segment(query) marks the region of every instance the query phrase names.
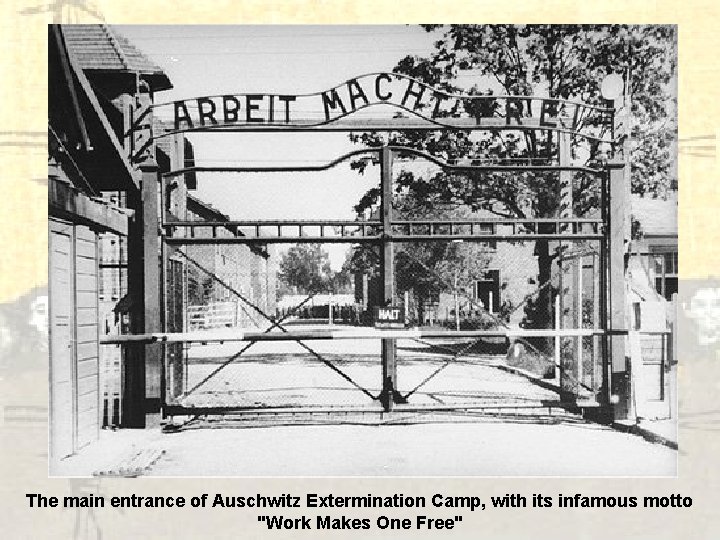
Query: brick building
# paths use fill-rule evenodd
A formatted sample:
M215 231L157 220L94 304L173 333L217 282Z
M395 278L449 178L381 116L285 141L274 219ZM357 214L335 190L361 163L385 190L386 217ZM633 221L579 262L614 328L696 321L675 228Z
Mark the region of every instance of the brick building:
M183 250L199 264L187 263L186 299L189 316L187 320L188 328L193 329L223 326L250 327L263 327L268 323L234 292L240 293L245 299L269 315L275 314L277 298L277 264L273 246L265 246L233 244L187 246ZM190 221L228 221L230 217L194 196L188 194L186 219ZM198 229L196 234L224 238L235 237L235 232L219 226L214 232L210 229Z

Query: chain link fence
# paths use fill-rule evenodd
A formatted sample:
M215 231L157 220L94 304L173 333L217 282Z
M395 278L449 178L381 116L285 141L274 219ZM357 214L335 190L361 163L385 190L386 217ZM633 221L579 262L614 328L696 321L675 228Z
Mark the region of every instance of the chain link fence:
M592 332L602 328L601 258L599 241L558 242L528 240L512 242L435 242L395 243L395 297L392 304L402 308L406 327L422 330L480 330L483 336L397 340L397 390L401 402L430 407L502 404L520 407L554 403L570 396L591 405L602 389L602 338ZM382 383L381 340L355 339L310 341L240 342L231 339L244 331L283 332L290 330L323 327L348 329L372 325L372 308L384 305L378 246L352 247L351 257L364 263L352 265L352 289L341 292L289 289L278 281L280 254L277 250L251 249L243 243L178 247L167 254L166 327L169 332L201 332L224 343L166 344L168 403L193 408L378 407Z
M166 319L169 331L202 332L210 338L228 338L222 343L167 344L166 349L169 403L194 408L362 407L376 405L381 386L380 343L361 340L313 342L288 341L264 342L232 341L232 337L245 331L282 332L292 329L360 326L360 306L354 300L354 295L295 289L291 291L278 282L279 264L283 254L272 248L252 249L242 244L204 246L184 246L175 250L168 259Z
M408 325L419 329L480 330L487 334L477 338L452 338L415 341L408 349L410 353L398 355L398 384L410 403L446 405L467 405L473 403L533 404L571 398L592 405L600 395L602 380L602 337L592 332L601 330L601 286L600 247L597 241L575 242L562 245L557 242L524 241L488 243L447 243L443 245L397 244L397 303L404 306ZM558 391L548 390L537 384L537 380L551 383ZM588 335L562 336L583 333ZM539 283L538 276L546 279Z

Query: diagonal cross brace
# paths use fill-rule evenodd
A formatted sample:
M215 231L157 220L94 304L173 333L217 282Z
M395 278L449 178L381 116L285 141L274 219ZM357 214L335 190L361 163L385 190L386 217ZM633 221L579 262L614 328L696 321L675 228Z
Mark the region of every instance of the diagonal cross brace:
M298 309L313 297L316 293L312 294L297 306L296 306L282 318L278 320L268 315L261 309L247 299L242 294L199 263L180 249L176 249L178 253L189 261L196 265L199 269L208 275L251 307L255 311L272 324L264 333L268 333L275 328L287 334L288 330L282 326L282 323ZM328 367L337 373L355 387L373 400L377 400L380 396L375 396L369 391L357 383L349 376L331 362L315 351L301 340L295 340L298 344ZM256 343L256 341L252 341L222 364L197 384L189 391L185 393L185 396L189 395L223 369Z
M237 353L221 364L205 377L191 389L183 394L188 397L193 392L203 385L218 373L238 358L251 347L257 343L257 341L251 341L246 345ZM290 310L280 319L272 323L270 327L263 332L268 333L278 326L288 318L296 311L311 299L314 295L310 295L299 304Z
M452 358L448 360L441 366L424 379L417 385L411 390L402 397L406 400L418 390L436 376L448 366L451 362L455 360L465 352L472 348L480 340L473 340L470 344L464 347L459 351L453 354Z
M473 341L458 352L454 352L450 349L445 348L453 356L433 372L405 395L404 398L406 400L441 372L451 363L471 348L481 340L479 339ZM492 313L484 306L478 303L467 294L461 293L469 302L473 307L478 308L499 325L509 329L509 325L504 321ZM523 306L525 302L539 293L543 289L551 284L552 280L548 280L535 290L527 295L518 305L513 312ZM420 265L431 274L437 275L437 272L428 267L425 263L405 251L405 255ZM550 357L525 340L522 340L524 344L536 353L548 361ZM425 344L421 339L414 338L414 341ZM555 363L550 360L549 363Z

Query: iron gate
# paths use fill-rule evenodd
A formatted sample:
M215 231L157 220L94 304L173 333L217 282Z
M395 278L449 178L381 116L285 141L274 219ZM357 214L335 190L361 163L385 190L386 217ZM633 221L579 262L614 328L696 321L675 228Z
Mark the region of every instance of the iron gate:
M609 162L595 168L572 165L568 151L571 134L602 141L602 137L581 132L586 124L610 129L614 155L617 128L613 109L531 96L452 96L455 102L493 99L505 108L488 116L465 106L466 117L437 117L440 100L430 118L417 106L395 105L418 116L418 123L407 119L354 123L345 119L352 111L333 118L324 92L325 119L290 120L289 104L296 98L285 95L285 118L237 120L207 124L202 110L210 98L198 98L200 125L193 124L183 102L174 103L175 126L153 134L151 118L158 105L150 105L137 112L135 127L135 162L148 163L143 178L159 184L157 193L143 189L149 200L159 194L159 199L145 206L151 216L159 203L157 245L161 254L158 300L160 317L145 324L147 334L130 339L160 344L147 353L161 357L164 414L192 414L303 408L337 410L452 409L553 406L609 407L614 390L610 371L623 371L624 295L621 284L625 213L624 162ZM152 163L154 142L164 136L191 131L218 132L390 131L395 130L548 130L558 133L558 163L454 163L414 148L389 145L360 149L318 166L222 167L182 166L160 172ZM380 165L380 208L372 220L292 220L234 221L221 215L214 219L168 219L166 196L172 182L190 173L237 172L255 173L323 171L347 159L369 156ZM243 256L272 274L272 247L278 244L343 243L376 250L379 265L373 274L380 285L375 305L404 305L407 328L390 330L363 327L358 308L345 311L350 328L305 328L293 320L320 291L312 291L297 305L279 313L248 276L229 276L217 269L227 263L222 248L242 246ZM400 158L424 160L455 175L481 175L485 173L560 175L559 215L533 217L406 218L393 209L393 161ZM464 291L456 285L443 319L441 301L414 307L396 281L396 262L425 265L412 246L440 244L495 245L495 257L512 257L512 249L553 256L543 272L525 269L541 279L512 289L525 292L510 305L500 305L495 283L502 279L490 272ZM592 212L580 215L573 203L573 192L593 189L598 200ZM518 377L531 381L532 391L511 388ZM377 79L404 81L409 78L393 74L377 74ZM443 93L412 80L407 88L424 87L440 97ZM518 325L518 311L523 310L524 329ZM540 118L523 119L535 109ZM480 384L495 377L489 388ZM126 337L104 342L125 342Z
M392 160L394 154L429 157L412 149L387 147L362 151L380 154L384 197L381 221L174 221L162 224L167 268L182 262L189 277L179 285L192 289L184 315L188 332L203 330L205 339L215 335L214 344L186 340L180 354L178 345L168 345L167 361L167 409L176 412L223 412L277 408L392 409L394 405L435 410L505 407L599 406L603 390L602 305L604 220L601 208L595 216L530 219L405 220L392 216ZM262 250L279 243L344 242L379 251L383 305L401 303L393 264L394 258L405 258L433 273L413 252L413 246L463 241L467 246L493 243L496 258L533 253L538 243L554 243L559 256L547 281L526 288L524 297L502 311L485 296L455 290L462 297L451 318L456 324L455 331L446 328L450 319L437 314L432 322L407 319L408 333L386 338L382 330L340 334L333 327L317 330L288 326L297 312L312 302L313 294L278 317L254 294L252 283L213 270L224 247L242 246L244 257L262 260ZM531 322L532 328L517 328L517 315L544 294L554 297L554 310ZM537 275L537 268L519 272L526 277ZM604 191L603 175L597 175L598 191ZM167 290L165 298L177 297L177 290ZM166 320L178 320L177 314L167 313ZM241 332L244 341L231 341ZM196 306L203 308L200 323Z

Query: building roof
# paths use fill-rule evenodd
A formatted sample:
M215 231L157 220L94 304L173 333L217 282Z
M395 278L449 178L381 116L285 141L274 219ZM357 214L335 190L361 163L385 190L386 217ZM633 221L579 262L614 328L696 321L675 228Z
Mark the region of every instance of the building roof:
M155 64L123 36L107 25L103 24L76 24L62 26L63 33L68 50L74 57L82 69L86 71L139 74L149 81L154 92L172 88L170 80L160 67Z
M188 193L187 196L187 210L200 217L205 221L230 221L230 217L225 214L210 204ZM267 259L269 255L266 247L253 244L248 244L248 248L255 254ZM238 231L236 226L235 228L228 226L228 230L232 233L238 236L245 236L242 231Z
M188 193L187 196L187 210L195 214L200 217L205 221L230 221L229 216L223 213L208 203ZM248 244L249 249L254 253L267 259L269 255L265 246L259 246L255 244ZM245 236L242 232L234 228L228 226L228 230L232 233L238 236Z
M102 191L137 190L131 165L114 130L85 73L77 64L75 57L69 54L60 25L48 25L48 77L49 87L48 111L49 151L56 154L68 169L87 179L77 185L92 195ZM57 147L62 147L62 153L57 153Z
M196 214L204 220L211 221L230 221L229 216L223 213L208 203L188 193L187 196L187 206L189 211Z
M661 198L643 197L635 195L631 196L631 212L633 217L640 222L641 228L644 236L678 236L678 205L677 192L672 192L665 199Z

